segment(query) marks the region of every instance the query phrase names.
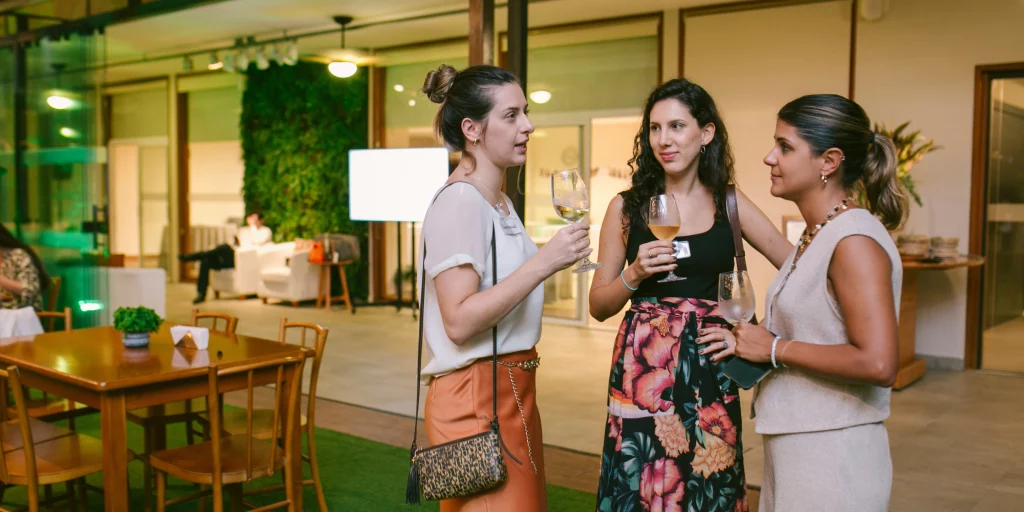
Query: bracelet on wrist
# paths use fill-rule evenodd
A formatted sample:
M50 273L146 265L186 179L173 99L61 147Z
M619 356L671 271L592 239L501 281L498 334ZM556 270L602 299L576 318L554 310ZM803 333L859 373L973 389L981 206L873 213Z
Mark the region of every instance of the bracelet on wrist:
M783 347L781 352L778 357L779 364L783 367L788 368L788 366L783 359L783 357L786 351L792 343L792 340L786 340L786 345Z
M771 347L770 360L773 368L778 368L776 354L777 347L779 340L780 342L781 337L769 331L774 337L772 341Z
M631 287L627 282L624 276L624 273L626 269L623 269L620 273L620 278L626 288L634 292L638 290L638 286L636 287Z

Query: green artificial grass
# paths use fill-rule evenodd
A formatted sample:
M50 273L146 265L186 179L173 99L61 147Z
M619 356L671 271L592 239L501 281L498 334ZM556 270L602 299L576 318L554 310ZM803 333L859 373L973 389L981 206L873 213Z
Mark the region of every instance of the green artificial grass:
M317 429L316 436L322 481L329 510L349 512L379 512L396 510L438 510L437 502L424 502L419 506L409 506L404 504L408 465L408 450L324 429ZM594 510L595 495L548 484L549 507L550 511L573 511ZM143 510L142 465L138 461L129 463L130 493L131 510ZM99 414L94 414L76 420L77 431L82 434L100 438ZM26 504L25 487L11 487L4 493L3 506L7 508ZM171 477L168 482L168 498L194 493L196 487ZM174 425L168 428L168 447L184 446L185 433L183 425ZM141 450L143 431L139 426L128 423L128 445L130 449ZM281 491L249 497L250 501L259 504L269 504L283 499L285 493ZM315 491L310 485L304 489L303 510L317 510ZM281 479L276 476L260 479L246 486L246 490L281 484ZM95 493L88 492L88 511L103 511L103 499ZM167 508L168 511L197 511L198 501L191 501ZM87 478L92 485L102 486L102 471ZM64 492L64 485L56 485L55 491ZM308 479L309 465L303 464Z

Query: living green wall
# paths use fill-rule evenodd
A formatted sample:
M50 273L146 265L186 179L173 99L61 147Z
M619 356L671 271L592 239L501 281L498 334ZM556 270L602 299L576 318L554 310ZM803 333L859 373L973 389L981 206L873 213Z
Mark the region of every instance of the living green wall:
M297 66L280 66L273 64L266 70L259 70L252 64L247 74L247 87L242 98L241 132L245 173L243 183L243 195L247 210L261 209L276 241L290 241L299 238L310 239L326 233L343 233L359 236L363 260L347 268L350 290L354 298L366 299L368 290L367 253L367 223L350 221L348 193L348 151L367 148L368 97L368 73L363 67L353 77L342 79L330 75L324 65L300 61Z

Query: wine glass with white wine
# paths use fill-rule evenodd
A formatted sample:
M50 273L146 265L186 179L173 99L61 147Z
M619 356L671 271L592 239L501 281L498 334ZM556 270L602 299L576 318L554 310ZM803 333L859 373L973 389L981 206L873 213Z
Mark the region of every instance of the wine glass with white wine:
M680 228L680 218L677 206L673 196L669 194L661 194L651 198L647 219L649 227L655 237L662 241L673 242ZM661 283L681 281L687 279L676 275L671 270L666 277L657 282Z
M746 271L733 271L719 274L719 302L718 306L721 316L727 321L734 325L741 323L749 323L755 314L756 302L754 290Z
M575 224L585 219L589 211L589 197L583 180L577 169L570 169L551 174L551 190L553 205L557 215L569 224ZM579 266L571 272L576 273L586 272L600 268L601 264L591 262L588 258L584 257Z

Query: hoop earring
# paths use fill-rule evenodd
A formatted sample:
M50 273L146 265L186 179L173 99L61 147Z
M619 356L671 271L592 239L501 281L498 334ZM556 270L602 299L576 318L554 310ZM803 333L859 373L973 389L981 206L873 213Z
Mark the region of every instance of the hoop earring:
M706 144L702 144L701 147L700 153L703 154L705 154L706 150Z
M823 187L825 187L827 184L828 180L828 176L823 172L821 174L821 182Z

